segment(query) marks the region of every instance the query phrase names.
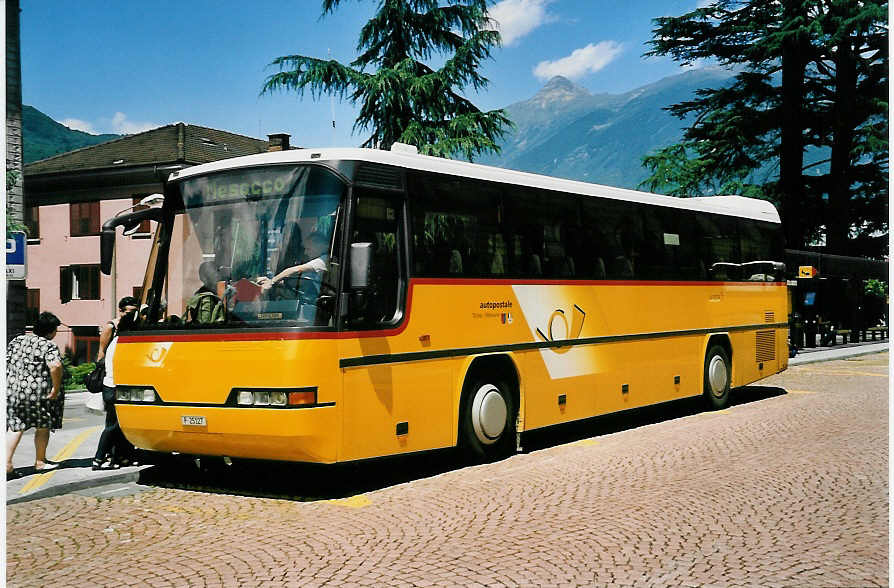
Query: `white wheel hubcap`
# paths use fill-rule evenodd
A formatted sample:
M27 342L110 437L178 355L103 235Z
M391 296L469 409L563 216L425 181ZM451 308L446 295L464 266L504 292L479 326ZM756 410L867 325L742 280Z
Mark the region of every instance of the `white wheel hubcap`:
M495 443L500 437L504 431L508 412L508 408L504 399L497 387L491 384L485 384L476 391L472 403L472 425L478 440L487 445Z
M719 356L715 355L710 359L708 370L708 378L712 394L717 397L722 397L725 391L728 379L728 372L725 361Z

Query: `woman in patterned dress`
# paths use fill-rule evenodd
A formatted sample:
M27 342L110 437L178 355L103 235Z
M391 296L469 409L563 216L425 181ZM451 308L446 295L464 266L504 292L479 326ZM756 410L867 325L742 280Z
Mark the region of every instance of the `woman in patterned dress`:
M64 397L62 390L63 368L59 349L52 341L61 322L53 313L44 312L39 315L33 334L19 335L9 342L7 350L7 430L15 433L9 442L7 458L7 476L14 476L13 455L25 430L35 427L36 471L45 471L57 467L58 463L47 461L46 454L50 431L61 428L63 419Z

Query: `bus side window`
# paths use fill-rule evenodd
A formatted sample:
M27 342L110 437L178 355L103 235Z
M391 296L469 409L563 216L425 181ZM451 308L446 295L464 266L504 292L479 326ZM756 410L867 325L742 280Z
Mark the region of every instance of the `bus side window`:
M356 327L377 328L392 322L398 316L400 298L402 246L402 198L386 193L378 193L371 190L358 189L355 223L351 243L368 242L373 244L373 281L366 300L363 324Z
M705 266L708 270L708 279L714 281L739 281L741 277L741 258L736 223L734 218L716 214L697 214L696 219L701 239L700 248L700 256Z

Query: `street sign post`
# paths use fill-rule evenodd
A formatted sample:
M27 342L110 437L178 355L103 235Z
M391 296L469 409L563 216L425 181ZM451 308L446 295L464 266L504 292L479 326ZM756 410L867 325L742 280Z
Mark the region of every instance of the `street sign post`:
M7 232L6 249L6 278L19 280L26 278L26 251L27 245L26 234L21 231Z

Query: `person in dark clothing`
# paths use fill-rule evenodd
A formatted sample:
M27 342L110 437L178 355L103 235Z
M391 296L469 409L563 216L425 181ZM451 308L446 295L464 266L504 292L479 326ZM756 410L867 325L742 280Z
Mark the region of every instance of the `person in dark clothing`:
M134 447L124 436L119 425L115 406L116 394L113 369L113 359L118 333L121 328L126 328L134 322L139 302L135 298L128 296L119 300L119 317L113 321L109 321L103 330L100 340L100 350L96 361L104 360L106 369L102 392L106 415L105 426L100 438L92 464L92 470L117 469L122 466L137 465L133 458Z

